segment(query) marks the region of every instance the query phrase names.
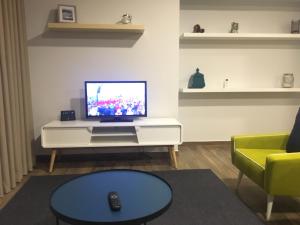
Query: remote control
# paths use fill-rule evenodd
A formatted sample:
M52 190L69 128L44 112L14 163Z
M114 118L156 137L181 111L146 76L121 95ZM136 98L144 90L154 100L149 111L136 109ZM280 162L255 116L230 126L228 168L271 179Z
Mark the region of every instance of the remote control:
M120 199L117 192L109 192L108 195L108 199L111 210L115 211L119 211L121 208L121 204Z

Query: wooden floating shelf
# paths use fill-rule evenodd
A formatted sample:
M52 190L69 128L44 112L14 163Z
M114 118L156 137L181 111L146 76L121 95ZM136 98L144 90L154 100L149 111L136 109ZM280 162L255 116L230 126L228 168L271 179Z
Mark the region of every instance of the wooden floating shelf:
M139 33L143 33L144 31L144 25L132 24L90 24L70 23L48 23L48 28L49 30L62 31L85 31L106 32L110 32Z
M183 33L180 38L182 40L215 40L225 41L236 40L247 40L252 41L250 40L271 41L300 41L300 34L295 34L275 33Z
M235 89L231 88L217 89L195 89L183 88L179 90L182 93L300 93L300 88L253 88Z

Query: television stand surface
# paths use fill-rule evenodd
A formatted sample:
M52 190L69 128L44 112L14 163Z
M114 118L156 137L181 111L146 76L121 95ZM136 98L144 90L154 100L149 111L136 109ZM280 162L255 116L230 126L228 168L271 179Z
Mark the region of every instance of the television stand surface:
M54 164L57 150L66 150L69 148L82 148L105 147L120 147L155 146L162 146L167 147L170 155L170 161L173 167L177 168L177 161L174 146L182 143L182 126L175 118L142 118L129 122L111 122L99 123L99 121L85 121L81 120L69 121L53 121L45 125L41 129L41 143L43 148L51 149L51 156L49 168L49 172L53 171Z

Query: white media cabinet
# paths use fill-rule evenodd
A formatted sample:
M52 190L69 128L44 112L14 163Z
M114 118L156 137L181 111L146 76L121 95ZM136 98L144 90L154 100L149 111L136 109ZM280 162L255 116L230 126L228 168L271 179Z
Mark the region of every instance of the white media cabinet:
M45 125L41 129L41 143L43 148L52 149L49 170L52 173L55 160L57 149L74 148L99 147L111 147L134 146L167 146L170 155L171 163L177 169L177 161L174 146L182 143L182 126L176 119L170 118L140 118L142 119L137 119L132 122L110 122L88 121L83 121L79 120L73 121L53 121Z

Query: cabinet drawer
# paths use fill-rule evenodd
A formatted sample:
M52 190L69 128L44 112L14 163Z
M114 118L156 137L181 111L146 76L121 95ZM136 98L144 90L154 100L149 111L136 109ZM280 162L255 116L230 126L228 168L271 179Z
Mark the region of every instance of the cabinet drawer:
M139 144L144 145L142 144L149 145L169 145L180 144L181 142L181 127L179 126L161 126L157 127L151 126L146 126L142 127L137 127L136 130L137 135Z
M80 128L76 127L78 128L44 128L42 131L42 146L46 148L53 147L74 147L84 145L88 145L90 142L91 133L89 132L88 128Z

